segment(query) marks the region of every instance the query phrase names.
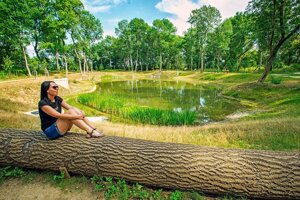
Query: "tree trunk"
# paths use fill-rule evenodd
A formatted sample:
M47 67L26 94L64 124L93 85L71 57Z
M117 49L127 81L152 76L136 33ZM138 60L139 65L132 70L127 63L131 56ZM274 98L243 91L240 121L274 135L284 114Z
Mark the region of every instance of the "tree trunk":
M259 83L263 83L265 80L267 76L271 70L275 56L272 55L272 52L269 57L264 71L262 75L258 81Z
M193 57L191 53L190 62L190 69L192 72L193 68Z
M130 52L130 62L132 73L134 71L133 64L132 54Z
M204 72L204 50L201 50L201 72Z
M80 68L80 73L82 74L81 60L79 55L76 49L74 49L76 56L78 60L79 70Z
M149 52L147 50L146 63L146 71L148 71L149 59Z
M260 67L264 64L262 64L263 60L263 53L261 49L260 54L260 61L258 69L258 73L260 71Z
M66 78L68 77L68 66L67 59L65 55L63 55L64 60L65 64L65 68Z
M162 71L162 52L160 50L160 71Z
M135 65L135 72L137 72L138 64L139 52L137 48L136 60Z
M124 58L123 63L124 61L123 70L126 71L127 61L126 63L126 58Z
M93 60L91 58L90 63L90 71L93 72Z
M38 43L39 42L37 32L38 34L38 30L37 26L35 25L36 34L35 32L33 36L34 39L34 43L33 47L34 45L34 50L37 57L40 62L41 60L41 58L39 54ZM35 19L35 24L36 24L36 20Z
M86 56L85 52L84 54L84 69L85 67L84 73L89 71L89 68Z
M59 54L56 50L56 62L57 70L60 70L59 61L58 63L59 55Z
M25 50L22 44L20 44L24 58L25 68L26 66L27 71L29 76L31 77L31 72L29 68L26 54Z
M66 167L69 172L81 174L120 177L130 181L157 187L199 191L211 194L230 194L255 198L278 199L300 199L300 152L286 152L212 148L181 144L156 142L143 140L109 136L97 139L88 139L82 134L69 133L65 136L56 140L48 140L38 131L6 129L0 129L0 165L10 165L31 168L53 170L59 171L59 167Z
M274 43L274 36L276 28L275 24L276 6L276 2L277 1L273 0L273 6L274 6L273 10L272 21L272 25L271 30L272 28L272 33L271 37L269 41L269 54L266 66L265 65L265 69L262 75L259 79L258 81L259 83L263 83L265 80L270 71L272 70L273 62L275 59L278 52L278 51L285 42L292 36L298 32L299 32L300 28L300 24L299 24L287 34L285 32L284 28L285 22L284 24L283 7L284 5L282 1L281 4L282 2L280 9L280 29L281 35L280 40L276 43ZM273 49L273 44L277 44L274 47Z
M198 71L201 67L202 62L200 61L202 61L201 58L202 58L201 53L201 49L199 52L199 57L197 66L196 67Z
M220 70L219 66L220 54L219 49L217 52L217 72L221 71Z

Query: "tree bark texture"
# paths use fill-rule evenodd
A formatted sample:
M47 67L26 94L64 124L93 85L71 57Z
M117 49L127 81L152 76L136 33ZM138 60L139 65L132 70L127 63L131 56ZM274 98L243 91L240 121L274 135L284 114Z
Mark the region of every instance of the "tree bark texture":
M69 172L88 175L111 176L123 178L129 181L138 182L142 184L160 187L187 190L194 190L210 194L228 194L239 195L253 198L272 199L300 199L300 152L283 152L248 150L202 147L191 145L156 142L143 140L109 136L98 138L86 139L83 134L69 133L58 140L49 140L39 131L7 129L0 129L0 165L9 165L40 169L57 170L61 167L66 167Z
M26 54L25 50L22 44L21 45L20 43L23 54L25 66L27 70L29 76L31 77L31 75L32 77L31 72L29 68Z

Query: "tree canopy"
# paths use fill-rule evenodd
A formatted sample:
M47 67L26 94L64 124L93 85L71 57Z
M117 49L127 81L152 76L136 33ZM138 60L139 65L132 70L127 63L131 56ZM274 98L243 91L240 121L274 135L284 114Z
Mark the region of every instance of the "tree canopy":
M143 19L137 18L130 20L121 20L115 30L116 36L109 36L103 37L103 29L100 20L86 10L80 0L59 0L55 1L37 0L26 0L22 1L2 0L0 4L0 71L4 73L29 74L34 70L42 74L45 69L50 70L80 71L82 73L93 70L114 69L141 71L158 69L189 70L239 71L243 69L251 68L256 69L262 65L265 69L259 81L263 82L268 74L273 69L291 65L295 70L299 70L299 48L300 10L298 0L252 0L249 4L246 11L237 13L232 17L222 21L220 13L217 9L211 6L203 6L192 11L188 21L191 26L182 36L176 35L176 28L169 19L155 19L152 24L146 23ZM34 48L35 56L29 56L28 51L30 46Z

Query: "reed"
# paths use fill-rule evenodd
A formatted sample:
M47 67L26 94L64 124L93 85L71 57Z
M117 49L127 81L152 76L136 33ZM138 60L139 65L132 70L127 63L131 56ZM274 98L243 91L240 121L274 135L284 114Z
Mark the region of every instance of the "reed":
M165 110L157 108L145 107L138 106L133 103L124 103L129 102L126 98L118 95L110 94L106 95L102 95L95 93L90 93L88 94L79 95L77 99L82 104L89 106L98 110L121 118L121 121L127 121L135 122L143 124L162 125L191 125L195 124L196 120L196 112L192 111L186 111L178 112L170 110Z

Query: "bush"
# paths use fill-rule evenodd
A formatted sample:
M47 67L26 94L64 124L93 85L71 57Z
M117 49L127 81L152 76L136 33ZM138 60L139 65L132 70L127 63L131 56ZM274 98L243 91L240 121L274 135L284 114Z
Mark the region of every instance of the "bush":
M300 64L298 63L293 63L295 64L291 64L290 67L296 71L300 71Z
M214 74L209 74L205 76L204 79L204 80L208 80L212 81L216 79L216 78Z
M271 76L271 83L276 84L280 84L282 81L283 80L279 77Z
M8 166L6 167L1 167L0 170L0 183L4 181L2 180L5 180L5 178L10 177L20 177L25 175L25 172L21 169L17 167L14 167Z

